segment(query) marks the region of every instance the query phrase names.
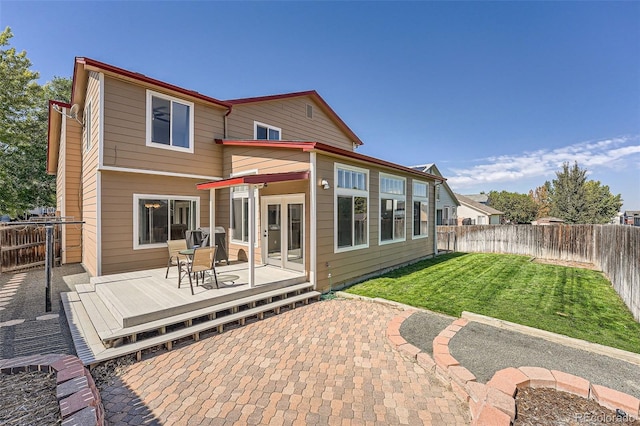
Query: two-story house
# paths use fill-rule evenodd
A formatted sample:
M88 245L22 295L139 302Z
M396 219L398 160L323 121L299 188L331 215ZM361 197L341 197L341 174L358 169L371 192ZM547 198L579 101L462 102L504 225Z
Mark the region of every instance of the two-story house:
M84 220L83 227L66 226L62 233L63 263L80 262L91 276L163 267L167 261L166 240L182 238L186 229L224 227L231 260L246 260L251 264L269 264L284 269L303 271L319 291L435 254L435 187L443 178L356 152L362 142L316 91L224 101L88 58L75 58L71 104L50 101L47 171L57 176L57 208L60 215Z

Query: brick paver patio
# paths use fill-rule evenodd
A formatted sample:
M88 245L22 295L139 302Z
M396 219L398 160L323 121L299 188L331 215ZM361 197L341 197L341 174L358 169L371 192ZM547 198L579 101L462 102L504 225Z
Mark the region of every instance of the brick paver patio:
M361 301L336 299L312 304L201 340L149 358L130 366L117 382L101 392L107 419L113 424L178 424L182 425L229 424L327 424L334 425L387 424L469 424L468 408L460 403L453 393L421 367L391 347L385 334L389 322L399 311L383 305Z

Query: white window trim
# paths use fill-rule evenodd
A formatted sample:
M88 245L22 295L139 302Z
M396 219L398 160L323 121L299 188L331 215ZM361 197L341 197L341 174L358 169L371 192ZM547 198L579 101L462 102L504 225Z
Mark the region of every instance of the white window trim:
M279 132L279 139L266 139L269 140L283 140L282 137L282 129L271 125L256 121L254 121L254 140L258 140L257 135L257 130L258 126L264 127L268 129L269 130L275 130Z
M138 221L139 213L138 208L140 199L148 198L174 200L176 199L192 201L196 201L196 222L195 227L196 229L200 227L200 197L177 195L147 194L139 194L133 193L133 250L140 250L162 248L167 248L167 243L145 244L139 244L139 219Z
M411 233L412 239L419 239L428 238L430 234L428 230L427 233L423 235L415 235L414 231L415 231L414 227L415 225L413 219L413 207L414 209L413 202L427 202L427 210L429 210L429 193L430 187L428 182L416 180L412 180L412 201L411 205L412 215L412 220ZM413 183L418 183L426 185L427 193L427 197L417 196L414 193ZM427 228L429 225L429 214L427 217Z
M181 152L194 153L194 103L161 93L150 90L147 90L146 95L146 146L151 147L164 149ZM163 99L189 106L189 147L187 148L179 147L157 143L152 141L152 97L164 98Z
M406 203L407 195L407 179L400 176L383 173L379 173L379 191L378 208L379 212L378 229L379 229L378 238L379 245L384 245L407 241L407 201ZM400 238L382 241L381 236L382 217L381 212L381 201L383 198L404 201L405 205L404 214L405 228L404 237L400 239ZM381 182L384 177L388 178L397 179L404 181L404 194L397 194L383 193L381 189L382 185Z
M233 188L230 188L230 200L229 209L230 218L233 218L233 198L244 198L246 193L246 198L248 198L248 190L242 192L234 193ZM255 210L256 214L255 220L256 230L259 230L259 199L258 201L259 193L257 187L254 191ZM251 169L249 170L241 171L230 174L230 178L259 174L259 169ZM228 231L231 243L248 247L250 243L240 240L234 239L231 230L234 229L230 227ZM258 238L254 243L254 247L258 247Z
M369 233L370 227L370 189L370 174L369 170L345 164L338 163L334 163L334 249L334 253L338 253L370 248L369 247L369 243L370 237ZM366 244L356 245L348 247L338 247L338 196L341 195L363 197L363 196L367 198L367 209ZM343 188L338 188L338 169L349 170L364 173L365 175L366 190L362 190Z

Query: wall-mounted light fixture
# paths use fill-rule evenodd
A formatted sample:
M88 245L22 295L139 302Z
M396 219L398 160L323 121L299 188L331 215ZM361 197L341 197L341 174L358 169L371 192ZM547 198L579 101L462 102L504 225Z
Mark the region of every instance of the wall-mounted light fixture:
M330 185L328 181L326 179L322 179L320 185L321 185L323 189L328 190L326 189L330 189Z

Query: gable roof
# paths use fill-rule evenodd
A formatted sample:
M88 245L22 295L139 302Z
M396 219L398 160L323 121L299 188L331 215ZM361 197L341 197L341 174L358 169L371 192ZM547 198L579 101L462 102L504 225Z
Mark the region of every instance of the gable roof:
M410 168L419 171L437 176L443 177L442 173L440 172L435 163L428 163L422 165L410 166ZM443 186L451 198L456 204L457 207L460 203L456 195L450 187L446 181L443 181Z
M495 209L479 202L475 201L468 197L460 194L455 194L458 200L461 204L488 215L501 215L505 213Z
M479 203L484 204L488 202L488 195L486 194L480 193L482 194L469 194L463 195L467 198Z
M289 93L246 98L235 99L224 101L232 106L235 105L274 101L299 97L309 97L315 101L320 107L324 113L328 115L330 119L358 145L363 145L363 143L360 139L348 126L318 93L314 90L309 91L295 92Z

